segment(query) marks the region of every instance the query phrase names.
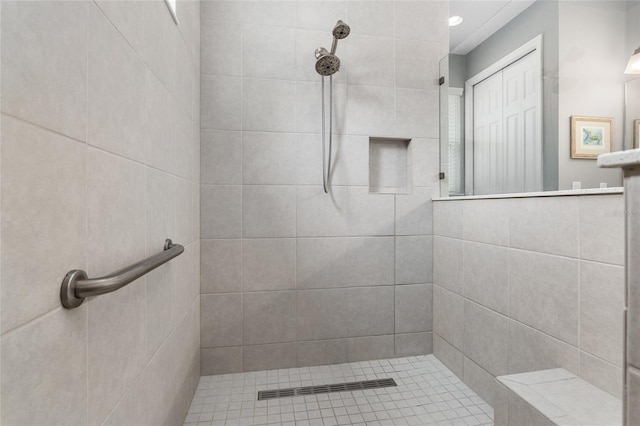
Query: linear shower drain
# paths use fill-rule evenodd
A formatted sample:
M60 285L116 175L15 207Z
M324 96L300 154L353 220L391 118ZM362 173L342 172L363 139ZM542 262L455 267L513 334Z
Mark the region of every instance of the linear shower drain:
M258 394L258 400L262 400L286 397L291 397L296 396L349 391L371 389L397 386L396 382L391 378L353 382L326 385L311 386L259 391Z

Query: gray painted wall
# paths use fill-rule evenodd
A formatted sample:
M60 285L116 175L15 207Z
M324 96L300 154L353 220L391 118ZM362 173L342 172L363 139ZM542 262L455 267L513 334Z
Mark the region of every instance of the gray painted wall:
M449 54L449 87L457 87L464 88L464 85L467 78L466 70L467 68L466 63L467 59L467 55L463 55Z
M598 169L594 159L570 159L570 116L614 117L614 134L612 150L622 150L622 137L623 123L625 68L629 57L625 49L625 2L611 1L581 1L579 2L560 2L559 56L560 60L559 75L558 135L559 189L571 189L573 181L580 181L583 188L598 187L602 181L609 186L622 186L621 170L611 169ZM584 23L597 23L597 25L589 25Z

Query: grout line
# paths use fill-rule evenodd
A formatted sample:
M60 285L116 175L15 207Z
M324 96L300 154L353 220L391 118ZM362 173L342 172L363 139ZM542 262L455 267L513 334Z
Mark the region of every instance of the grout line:
M85 38L85 45L87 49L85 58L86 62L86 69L87 73L85 82L86 86L85 122L85 169L84 173L85 185L84 204L85 224L85 243L84 247L85 261L85 270L88 269L89 257L89 217L87 205L88 205L89 187L89 169L88 165L89 159L89 145L86 141L88 141L89 113L89 44L89 28L87 24ZM85 365L86 381L86 414L87 424L90 424L90 377L89 370L90 365L89 356L90 352L89 348L90 342L90 323L89 319L90 313L90 304L86 303L86 333L85 356L86 361ZM87 14L85 18L88 25L89 13L87 9Z

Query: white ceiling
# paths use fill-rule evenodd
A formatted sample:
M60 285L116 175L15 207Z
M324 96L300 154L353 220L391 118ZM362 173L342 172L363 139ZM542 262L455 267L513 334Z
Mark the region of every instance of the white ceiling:
M532 4L536 0L452 0L449 4L449 16L461 16L464 20L462 24L450 28L450 53L465 55Z

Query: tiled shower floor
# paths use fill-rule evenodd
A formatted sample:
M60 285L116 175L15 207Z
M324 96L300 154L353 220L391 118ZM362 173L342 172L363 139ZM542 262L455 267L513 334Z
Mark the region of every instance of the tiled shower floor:
M394 359L358 362L344 364L207 376L201 378L186 419L185 425L347 425L493 425L493 410L437 359L432 355ZM392 378L398 383L397 387L280 398L257 402L257 391L266 390L377 379Z

